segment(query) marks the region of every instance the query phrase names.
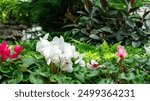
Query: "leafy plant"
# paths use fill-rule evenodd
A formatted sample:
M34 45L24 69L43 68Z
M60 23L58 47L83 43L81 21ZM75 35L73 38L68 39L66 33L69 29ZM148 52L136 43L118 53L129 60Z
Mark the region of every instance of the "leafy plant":
M11 19L20 20L28 20L29 14L28 9L28 5L27 4L29 3L19 2L15 0L1 0L0 3L0 20L1 22L5 22Z
M135 11L139 8L138 2L136 2L133 0L128 2L125 0L124 0L121 2L120 3L124 4L125 7L123 9L119 9L111 6L110 4L111 3L106 0L99 0L99 5L97 0L95 1L85 0L84 2L85 12L83 11L79 11L80 15L77 19L74 24L67 25L64 27L69 27L73 28L71 31L73 35L75 35L79 37L76 39L79 39L83 41L87 40L91 40L97 43L97 42L102 43L104 38L107 42L112 43L122 41L126 44L128 45L131 44L135 47L137 47L143 44L147 43L147 42L149 38L149 34L148 30L142 29L142 25L143 27L145 20L146 22L146 15L148 15L150 11L145 12L142 17L135 13Z

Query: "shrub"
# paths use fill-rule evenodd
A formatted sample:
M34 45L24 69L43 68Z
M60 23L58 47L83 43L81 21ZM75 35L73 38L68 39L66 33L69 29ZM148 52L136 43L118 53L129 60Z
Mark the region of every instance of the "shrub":
M104 39L111 43L121 41L128 45L131 44L135 47L137 47L148 42L146 41L149 39L149 35L147 30L140 28L144 25L145 17L149 12L150 11L145 12L142 17L135 13L135 11L140 7L138 6L133 6L136 5L135 1L132 5L131 2L127 2L123 4L126 5L124 9L120 9L113 7L109 6L107 0L104 0L103 2L100 0L100 5L97 5L97 2L94 2L89 0L85 0L84 7L85 7L85 11L86 12L82 11L79 12L81 16L79 18L74 24L67 25L64 27L71 27L72 29L71 31L73 35L75 34L79 39L84 41L86 40L93 39L98 41L95 41L101 43L103 40Z

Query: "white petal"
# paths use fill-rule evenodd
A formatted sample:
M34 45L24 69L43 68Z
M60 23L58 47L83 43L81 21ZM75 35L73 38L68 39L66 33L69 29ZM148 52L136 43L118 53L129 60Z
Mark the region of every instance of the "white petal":
M85 63L82 59L79 63L81 67L85 67Z
M47 40L49 35L49 33L48 33L41 39L46 40Z
M50 59L46 59L48 66L51 62L51 59L49 58Z
M91 62L91 64L97 64L97 62L96 61L92 59Z
M52 57L52 62L55 63L59 63L60 61L58 57Z
M64 43L64 39L61 35L60 38L60 43Z
M62 71L65 71L70 73L73 72L73 67L72 69L73 62L72 64L71 60L65 60L61 63L61 67L60 67Z
M88 63L87 62L87 66L90 70L92 67L92 65Z

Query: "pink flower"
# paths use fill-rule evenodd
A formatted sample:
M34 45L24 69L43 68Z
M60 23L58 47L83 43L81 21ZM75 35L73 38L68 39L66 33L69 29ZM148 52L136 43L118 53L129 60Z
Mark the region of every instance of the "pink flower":
M15 50L16 54L20 54L22 50L22 46L17 45L14 47L14 52Z
M119 45L117 48L117 50L116 54L118 58L117 63L126 56L126 51L123 46Z
M7 43L8 42L4 41L0 44L0 60L5 61L9 58L11 59L18 58L18 56L21 52L22 50L22 46L16 45L14 48L14 52L16 53L11 54L11 50L7 47Z
M8 60L6 59L10 56L10 52L11 52L9 48L7 46L7 42L5 41L3 41L1 45L0 43L0 52L1 60L6 61L4 60Z
M18 58L18 57L22 50L22 46L16 45L14 48L14 52L16 52L10 55L10 59Z
M13 53L15 54L10 55L10 59L18 58L18 54L17 54Z
M87 67L91 69L98 69L100 67L98 63L94 60L92 58L91 63L87 63Z

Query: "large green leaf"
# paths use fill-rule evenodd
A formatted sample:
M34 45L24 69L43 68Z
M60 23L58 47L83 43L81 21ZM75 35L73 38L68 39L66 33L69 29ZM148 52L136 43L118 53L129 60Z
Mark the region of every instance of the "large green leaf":
M43 78L44 77L42 77L38 74L33 72L33 73L30 74L29 78L31 83L38 84L43 84L44 83Z
M23 75L21 71L17 70L16 69L13 73L12 77L14 78L7 81L9 84L16 84L22 81L23 77Z
M132 46L134 47L138 47L143 43L140 41L132 41Z
M31 65L36 63L35 59L33 58L25 58L27 59L23 60L23 64L25 67L29 67Z
M136 79L135 78L135 74L131 72L127 73L124 73L124 72L120 74L119 77L120 79L124 79L128 81Z
M11 71L9 67L1 66L0 67L0 71L3 73L9 73Z

